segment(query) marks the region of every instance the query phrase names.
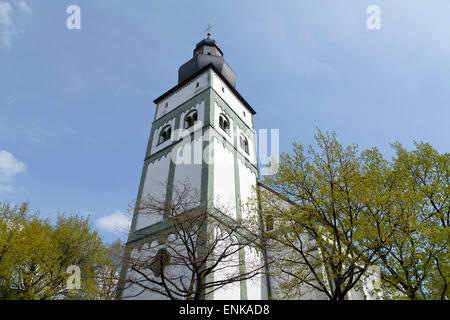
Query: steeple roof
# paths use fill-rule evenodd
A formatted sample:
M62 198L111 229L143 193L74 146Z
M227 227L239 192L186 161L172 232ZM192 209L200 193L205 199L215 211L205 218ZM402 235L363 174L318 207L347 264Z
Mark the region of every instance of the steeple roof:
M226 62L223 58L223 52L220 46L215 40L208 37L199 42L193 52L193 57L179 68L178 75L178 82L181 83L211 63L228 82L231 86L235 87L236 83L236 75L229 65Z

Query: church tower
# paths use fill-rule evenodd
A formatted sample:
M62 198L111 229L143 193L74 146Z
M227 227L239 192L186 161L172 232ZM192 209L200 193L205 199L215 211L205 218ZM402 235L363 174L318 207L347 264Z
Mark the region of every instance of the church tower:
M235 220L244 214L241 207L247 200L251 194L252 187L256 185L259 174L257 161L254 122L255 111L246 101L236 89L236 74L224 59L222 49L217 42L209 37L196 44L192 58L181 66L178 71L178 84L154 100L156 109L147 146L137 198L137 204L148 195L171 201L177 183L188 180L200 195L200 203L210 203L218 207L224 205L229 207L228 215ZM163 216L160 219L143 214L136 204L126 247L131 248L158 237L166 225ZM268 299L262 284L251 284L247 281L243 281L229 290L215 293L206 299ZM139 299L163 299L160 297L145 294L135 297ZM242 254L240 263L245 266L246 256Z

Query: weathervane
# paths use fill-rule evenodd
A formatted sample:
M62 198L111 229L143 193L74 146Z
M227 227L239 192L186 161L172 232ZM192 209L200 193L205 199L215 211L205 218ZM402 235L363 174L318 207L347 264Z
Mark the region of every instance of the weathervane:
M208 40L211 35L211 31L210 33L211 29L216 25L210 25L212 24L208 23L208 27L203 31L206 32L207 32L207 39L208 37Z

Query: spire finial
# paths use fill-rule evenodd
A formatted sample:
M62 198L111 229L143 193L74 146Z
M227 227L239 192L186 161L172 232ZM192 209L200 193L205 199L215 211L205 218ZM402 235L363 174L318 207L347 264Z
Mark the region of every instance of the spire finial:
M212 24L208 23L208 27L203 31L206 32L207 32L207 38L208 40L211 35L211 31L210 33L211 29L216 25L210 25Z

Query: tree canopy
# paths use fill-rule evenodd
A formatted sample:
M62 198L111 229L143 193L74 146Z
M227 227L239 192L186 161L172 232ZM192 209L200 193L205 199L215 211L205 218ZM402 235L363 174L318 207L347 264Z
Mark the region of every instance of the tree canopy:
M38 213L30 213L28 203L12 206L6 203L0 203L0 299L108 299L104 292L106 278L99 278L99 271L107 267L113 266L113 261L106 246L99 235L91 226L88 218L59 214L54 224L50 220L40 218ZM73 265L79 267L81 272L81 287L77 289L67 289L67 281L71 274L67 272L69 266Z
M362 151L355 145L345 147L338 141L335 133L322 133L319 129L316 135L316 147L310 146L306 151L301 143L294 143L292 152L281 154L278 172L271 176L265 176L262 183L274 192L261 189L253 204L259 204L264 222L274 221L273 231L263 230L271 257L271 272L278 280L278 289L283 297L297 296L311 288L322 292L328 299L345 299L359 290L369 268L374 264L381 269L383 297L415 299L426 298L444 299L448 295L449 268L448 264L449 232L449 153L440 154L427 143L416 143L416 150L408 151L398 143L392 144L397 154L390 162L375 148Z

